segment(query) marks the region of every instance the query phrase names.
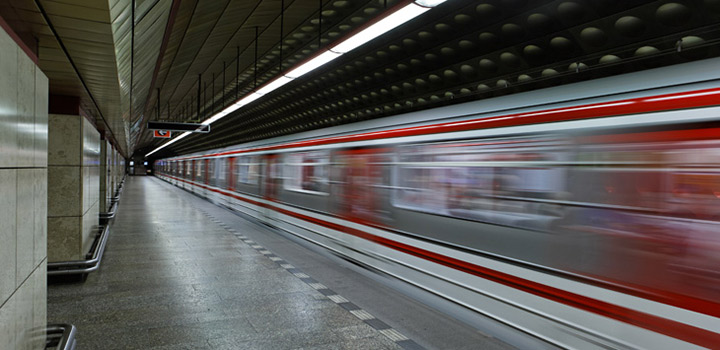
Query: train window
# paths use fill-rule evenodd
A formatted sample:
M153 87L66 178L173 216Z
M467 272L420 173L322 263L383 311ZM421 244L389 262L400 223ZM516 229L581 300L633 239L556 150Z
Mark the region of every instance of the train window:
M553 137L526 139L499 139L452 143L413 145L399 148L393 205L408 209L430 212L485 222L537 229L546 228L561 215L561 207L555 202L565 199L566 187L563 163L568 157L564 141Z
M307 192L319 194L326 194L328 190L328 175L329 153L325 151L313 151L311 152L305 152L288 154L285 158L284 173L284 180L285 188L289 190Z
M205 160L201 159L199 159L194 161L195 165L194 181L199 182L204 182L205 178L205 174L204 170L205 166Z
M591 164L575 169L575 181L571 181L573 193L582 193L583 198L596 205L621 209L635 209L634 213L626 214L634 219L641 213L663 216L718 221L720 218L715 209L720 202L720 141L690 141L680 142L663 140L664 132L640 134L639 138L649 138L648 142L619 143L605 136L582 140L584 144L578 149L578 160Z
M259 173L260 165L258 156L244 156L236 159L236 163L237 175L236 177L239 184L257 185L259 178Z
M226 168L227 158L220 158L216 159L217 164L217 168L216 175L213 177L218 180L216 181L215 186L221 187L222 188L226 188L227 186L226 175Z
M217 159L212 159L212 158L207 160L207 166L208 168L206 174L207 178L208 177L205 181L211 185L215 186L215 175L216 163Z

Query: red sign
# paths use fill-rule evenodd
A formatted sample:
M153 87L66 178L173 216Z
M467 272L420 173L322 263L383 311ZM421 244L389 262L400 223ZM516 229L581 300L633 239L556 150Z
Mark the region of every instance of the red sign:
M171 136L171 131L163 130L154 130L154 137L157 138L170 138Z

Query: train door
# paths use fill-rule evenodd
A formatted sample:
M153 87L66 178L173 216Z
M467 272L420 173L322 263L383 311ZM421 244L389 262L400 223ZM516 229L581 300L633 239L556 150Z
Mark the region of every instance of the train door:
M227 163L226 174L227 182L226 186L227 190L231 191L235 191L236 178L235 173L235 167L236 157L229 157L231 158L227 158Z
M279 190L281 183L281 167L280 156L276 154L268 154L262 156L263 169L262 176L263 174L262 183L262 195L265 200L272 202L277 201ZM262 210L263 216L267 219L272 220L277 216L271 206L265 206Z
M336 192L341 216L353 221L371 224L378 224L388 214L384 207L385 198L383 159L385 159L386 149L377 149L358 149L346 150L338 152L335 164L340 167L338 172L339 176L338 187Z

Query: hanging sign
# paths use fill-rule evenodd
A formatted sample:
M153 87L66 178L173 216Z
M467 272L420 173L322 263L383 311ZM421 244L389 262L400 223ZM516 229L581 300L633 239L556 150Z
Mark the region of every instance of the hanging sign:
M147 128L151 130L161 130L181 132L206 133L210 133L210 124L181 123L171 122L165 122L149 121L147 124Z
M165 130L154 130L154 138L170 138L171 136L171 131Z

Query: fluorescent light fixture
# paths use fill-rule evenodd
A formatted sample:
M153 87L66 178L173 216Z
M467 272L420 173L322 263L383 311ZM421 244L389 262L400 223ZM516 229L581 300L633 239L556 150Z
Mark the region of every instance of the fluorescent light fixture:
M151 152L145 155L145 157L147 157L152 154L169 145L189 135L191 133L189 132L184 132L184 133L172 139L168 142L160 146Z
M210 124L228 115L241 107L236 104L233 104L222 110L212 117L207 119L200 124Z
M293 69L284 75L289 78L295 79L333 60L342 54L330 51L326 51L321 54L316 56L310 60Z
M448 0L416 0L415 3L420 6L427 7L431 7L429 8L435 7L442 3L443 3Z
M331 48L296 67L266 84L259 89L246 95L238 101L213 116L202 122L202 124L210 124L249 104L263 96L298 78L324 65L342 55L370 41L428 11L447 0L416 0L403 7L339 43ZM189 132L185 132L145 155L146 157L190 134Z
M274 80L260 88L254 93L261 95L265 95L288 83L294 79L284 76L279 76Z
M230 113L225 113L221 112L217 114L210 118L209 118L202 122L202 124L210 124L224 117Z
M359 32L330 49L332 51L344 54L403 24L408 21L431 9L430 7L424 7L414 3L411 3L386 17L365 29Z
M240 108L258 99L263 96L256 93L250 93L234 104L236 107Z

